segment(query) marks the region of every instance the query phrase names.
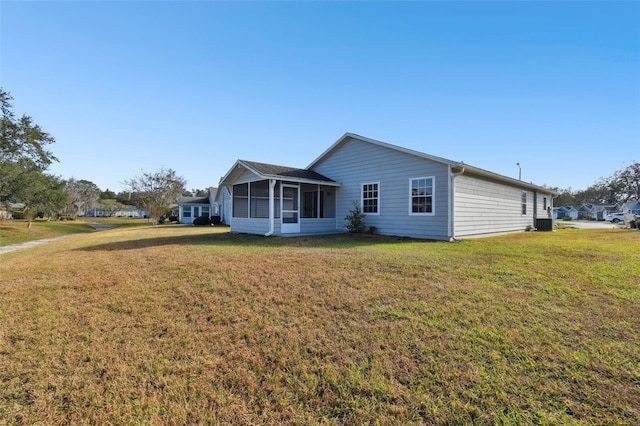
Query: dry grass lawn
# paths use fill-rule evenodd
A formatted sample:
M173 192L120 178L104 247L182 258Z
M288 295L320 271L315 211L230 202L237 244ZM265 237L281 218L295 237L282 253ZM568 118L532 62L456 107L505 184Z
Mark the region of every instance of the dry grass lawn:
M224 228L166 226L115 229L87 234L0 256L0 424L471 424L640 424L640 232L619 230L564 230L551 233L525 233L453 243L427 242L363 235L290 238L269 238L227 234Z

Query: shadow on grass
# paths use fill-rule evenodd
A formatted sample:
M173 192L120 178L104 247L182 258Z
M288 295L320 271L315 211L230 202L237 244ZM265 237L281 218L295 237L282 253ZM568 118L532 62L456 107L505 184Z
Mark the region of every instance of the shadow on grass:
M339 234L306 236L284 237L275 236L267 237L247 234L227 233L218 233L195 235L180 235L165 237L148 238L98 244L74 250L91 252L98 251L133 250L155 247L176 245L189 246L241 247L299 247L346 249L363 246L397 244L412 242L435 242L430 240L420 240L402 237L397 237L363 234Z

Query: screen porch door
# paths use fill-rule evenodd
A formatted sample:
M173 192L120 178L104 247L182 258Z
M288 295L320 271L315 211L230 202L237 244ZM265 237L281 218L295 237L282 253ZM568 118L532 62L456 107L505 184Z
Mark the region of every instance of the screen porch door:
M288 233L300 233L299 209L300 203L299 196L300 190L299 185L287 184L281 184L281 231L283 234Z

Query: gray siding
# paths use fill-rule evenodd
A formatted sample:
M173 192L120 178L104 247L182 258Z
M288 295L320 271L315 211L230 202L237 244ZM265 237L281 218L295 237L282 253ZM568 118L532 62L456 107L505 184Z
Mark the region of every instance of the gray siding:
M218 189L217 200L219 207L219 212L222 224L230 225L231 217L232 216L231 203L232 202L231 197L228 192L226 187L221 187Z
M300 224L301 226L300 233L305 235L314 234L321 234L334 233L344 231L344 229L340 231L338 229L337 218L332 218L308 219L302 218ZM277 219L278 222L281 219Z
M523 189L463 174L455 178L454 183L455 192L454 203L454 232L455 238L460 238L502 233L521 231L534 224L534 195L532 190L524 190L527 194L527 210L526 215L522 215L521 197ZM542 213L542 196L539 196L539 212Z
M338 231L346 231L344 218L353 207L353 202L361 200L362 184L379 182L379 215L368 214L365 220L366 226L375 226L380 234L444 240L448 239L449 215L448 194L448 166L391 149L355 139L351 139L339 147L322 161L314 166L314 170L338 182L342 185L337 191L338 195L336 217ZM410 203L410 178L435 177L434 200L434 216L409 215Z
M247 218L236 218L232 217L230 222L232 232L243 233L255 234L259 234L263 235L269 232L269 219Z

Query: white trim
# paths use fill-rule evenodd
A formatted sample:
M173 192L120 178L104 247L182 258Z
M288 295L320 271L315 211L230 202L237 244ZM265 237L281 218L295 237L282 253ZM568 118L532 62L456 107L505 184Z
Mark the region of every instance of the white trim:
M435 216L435 199L436 177L434 176L427 176L421 177L409 178L409 202L408 211L410 216ZM432 192L430 196L431 198L431 212L421 213L423 212L413 212L412 209L413 205L412 201L413 197L412 192L413 187L412 182L414 180L420 180L422 179L431 179L432 183L431 188Z
M312 170L321 162L335 150L342 145L349 139L353 139L405 153L410 155L429 160L453 167L461 167L465 168L466 172L486 178L497 180L501 182L513 185L519 188L526 188L532 190L537 190L542 193L548 194L552 197L555 193L553 190L530 183L472 166L462 162L454 161L406 148L362 136L352 133L346 133L311 163L306 168Z
M373 215L375 216L380 215L381 205L381 186L379 181L377 182L368 182L360 184L360 194L361 198L360 200L360 204L362 211L365 215ZM364 207L364 185L377 185L377 212L374 213L370 212L365 212Z
M312 184L317 184L327 186L339 187L342 185L337 182L303 178L291 176L291 177L282 175L266 174L261 173L252 167L243 160L237 160L229 171L220 180L219 186L225 185L227 181L236 169L241 167L255 175L258 179L254 180L266 180L273 179L290 182Z

